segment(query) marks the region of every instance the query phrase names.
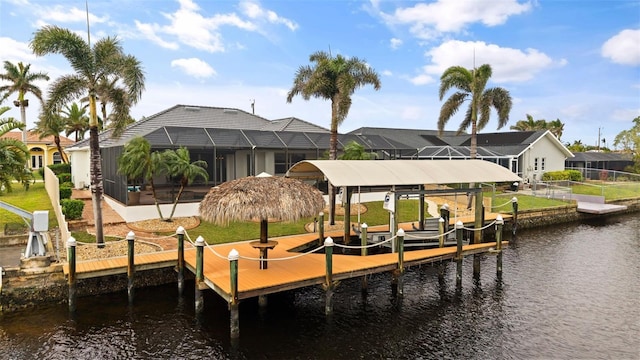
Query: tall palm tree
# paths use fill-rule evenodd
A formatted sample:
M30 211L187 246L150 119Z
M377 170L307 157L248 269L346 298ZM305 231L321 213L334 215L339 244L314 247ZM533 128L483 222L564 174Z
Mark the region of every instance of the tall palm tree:
M292 87L287 96L287 102L291 103L295 95L301 95L306 101L313 97L331 101L331 114L329 158L334 161L337 157L337 140L338 128L347 116L352 102L351 97L356 90L366 85L372 85L375 90L379 90L381 86L379 75L363 60L356 57L346 58L340 55L333 57L328 53L321 50L310 55L309 60L314 66L307 65L301 66L296 72ZM329 195L330 210L329 219L330 224L335 224L335 190L331 184L328 189Z
M101 122L100 126L102 130L112 129L114 138L120 136L123 130L135 120L129 116L129 109L131 105L131 101L128 97L126 90L119 85L119 78L116 76L105 76L99 77L96 88L96 100L99 104L101 117L98 118ZM113 111L108 114L108 105L111 105ZM88 102L88 97L84 97L81 101Z
M39 56L50 54L61 54L68 60L76 73L58 78L52 85L49 91L49 106L59 108L75 99L88 95L90 117L89 126L91 161L90 173L91 177L92 196L96 226L96 242L103 245L104 241L101 206L103 189L96 105L97 88L99 80L103 77L116 76L121 80L131 104L136 103L144 89L144 75L140 62L133 56L125 54L117 38L106 37L99 40L92 46L71 30L49 25L37 30L30 44L34 53ZM128 106L114 106L115 111L128 111ZM126 117L122 114L116 118Z
M547 129L553 133L557 138L559 140L560 140L563 133L564 128L565 124L560 121L560 118L555 120L547 123Z
M438 121L438 128L441 134L446 124L465 101L470 101L464 118L458 129L459 134L471 126L471 136L470 157L475 160L477 152L477 132L483 129L489 121L491 108L496 109L498 116L498 129L502 128L509 121L509 115L512 105L512 100L509 92L502 87L485 88L492 74L492 69L490 65L484 64L477 68L469 70L460 66L453 66L445 70L441 77L441 82L439 92L441 102L448 90L454 88L459 89L447 99L441 109Z
M7 118L0 118L0 194L4 191L10 192L12 189L11 184L14 179L19 180L24 182L25 178L25 165L29 156L29 150L24 142L11 138L2 138L2 136L11 131L17 129L23 130L25 125L11 117ZM0 115L10 110L10 107L4 106L0 108Z
M166 150L163 154L164 163L166 167L165 169L169 176L176 178L179 178L180 187L173 204L172 210L167 220L171 221L180 198L185 187L190 184L198 178L202 178L206 181L208 181L208 174L206 170L208 165L206 161L202 160L198 160L191 162L189 151L187 148L181 147L175 150Z
M89 130L89 117L87 113L87 105L81 106L78 103L74 102L70 105L65 105L65 107L60 114L64 115L65 125L65 135L69 136L74 133L76 142L83 139L87 130Z
M7 99L12 93L17 93L18 97L14 102L15 106L20 108L21 120L25 126L22 132L22 141L26 144L27 140L26 115L26 107L28 107L28 99L24 99L27 93L31 93L42 102L42 90L34 83L39 80L49 80L49 76L45 73L39 72L34 73L30 71L30 64L24 64L20 62L16 65L8 61L4 61L4 66L5 73L0 74L0 79L11 82L7 85L0 86L0 94L3 94L0 99L0 103Z
M527 120L518 120L515 125L510 127L511 130L522 131L533 131L547 129L547 124L545 119L534 120L532 115L526 114Z
M61 157L62 163L69 163L61 146L60 135L65 129L65 119L49 107L45 105L41 113L38 122L36 120L34 132L38 135L40 140L51 135L54 139L54 142Z
M136 136L127 142L124 146L123 152L118 159L118 173L127 176L127 178L141 178L145 181L149 182L156 208L159 214L160 220L164 220L161 209L157 200L156 191L153 179L163 162L163 160L160 152L151 152L151 145L146 139L140 136Z

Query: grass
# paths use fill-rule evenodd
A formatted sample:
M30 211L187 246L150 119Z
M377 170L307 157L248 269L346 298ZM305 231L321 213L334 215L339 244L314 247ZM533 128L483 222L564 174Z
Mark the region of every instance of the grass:
M613 184L612 183L600 184L596 185L594 184L574 185L571 187L574 194L592 195L600 196L604 195L606 200L613 200L636 197L640 197L640 183L632 182L622 182Z
M542 197L537 197L521 194L505 194L506 196L499 196L494 197L493 204L498 206L503 204L514 196L518 199L518 211L522 211L545 208L564 206L568 205L570 203L557 199L550 199ZM513 208L511 204L499 207L495 207L492 209L494 212L511 213ZM485 193L484 197L490 197L492 193Z
M51 203L44 187L44 182L36 182L35 184L31 184L28 191L24 189L24 187L14 182L13 191L9 193L6 192L0 195L0 200L32 213L37 210L49 210L49 228L53 228L57 227L57 223ZM4 209L0 209L0 228L5 229L6 226L12 227L19 226L26 226L24 220L19 216Z

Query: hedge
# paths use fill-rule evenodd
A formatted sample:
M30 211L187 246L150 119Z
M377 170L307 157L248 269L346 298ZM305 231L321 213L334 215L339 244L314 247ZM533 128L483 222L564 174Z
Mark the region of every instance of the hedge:
M72 193L72 188L70 187L63 187L61 186L59 190L60 198L61 200L61 204L63 199L68 199L71 197Z
M562 171L557 171L545 172L542 177L543 181L566 180L577 181L582 181L583 177L581 172L577 170L564 170Z
M63 173L71 173L71 165L67 163L58 163L60 164L55 164L49 165L49 168L57 175Z
M81 219L84 206L84 202L82 200L72 199L62 199L61 201L62 211L64 215L67 220L74 220Z

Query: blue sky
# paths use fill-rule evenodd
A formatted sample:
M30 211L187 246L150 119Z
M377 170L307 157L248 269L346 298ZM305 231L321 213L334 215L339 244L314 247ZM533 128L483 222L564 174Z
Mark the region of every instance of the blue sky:
M355 1L288 0L272 1L136 0L88 0L92 39L116 35L125 51L141 60L146 74L146 88L141 100L131 111L135 119L152 115L176 104L182 104L236 108L251 112L251 102L255 100L255 113L268 119L293 116L329 128L330 102L322 100L305 101L299 96L289 105L285 97L299 66L309 64L309 55L318 50L363 59L381 75L382 87L378 92L367 86L355 92L350 112L338 131L345 132L364 126L422 129L436 129L441 102L438 97L439 77L448 66L459 65L471 68L476 64L491 64L494 76L488 86L500 86L510 91L514 102L509 121L503 132L530 113L535 119L560 120L566 124L562 142L572 142L579 139L585 144L596 145L599 131L610 147L619 131L631 128L632 119L640 115L640 0L575 0L527 1L523 0ZM54 79L71 71L66 60L59 56L34 57L28 46L34 32L45 24L59 25L86 36L85 0L0 0L0 60L31 62L33 71L45 71ZM465 110L450 120L447 129L456 131ZM27 113L29 125L37 115L37 106L30 106ZM482 132L496 132L497 122L493 119ZM13 107L6 115L19 118L19 111Z

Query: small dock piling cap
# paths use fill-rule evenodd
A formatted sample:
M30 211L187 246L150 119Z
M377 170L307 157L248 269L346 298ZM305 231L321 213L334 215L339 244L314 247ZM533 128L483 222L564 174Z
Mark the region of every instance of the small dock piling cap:
M331 237L327 237L325 240L324 245L327 246L334 246L334 242L332 238Z
M198 246L204 246L205 244L204 238L202 236L198 236L198 237L195 242L195 245Z
M464 227L464 226L463 222L459 220L460 221L457 221L455 225L456 229L459 229Z
M75 238L73 237L69 237L66 243L67 247L75 247L77 244L77 242Z
M501 225L505 224L504 223L504 221L501 215L497 215L496 220L496 224Z
M397 234L396 232L397 236L403 237L405 236L405 232L404 229L400 228L397 232Z
M239 252L234 248L229 252L228 256L228 260L230 261L234 261L239 259Z

